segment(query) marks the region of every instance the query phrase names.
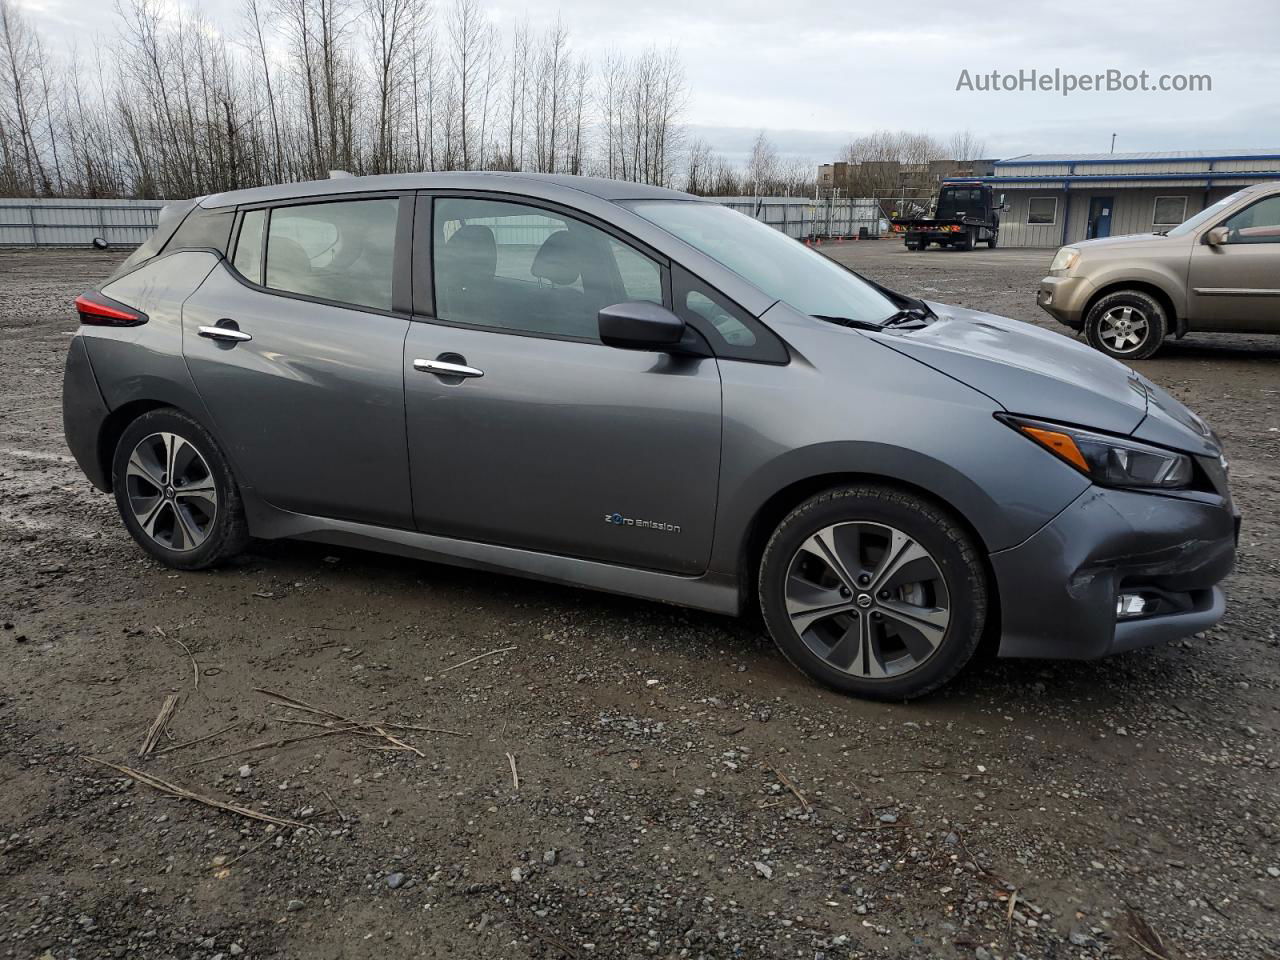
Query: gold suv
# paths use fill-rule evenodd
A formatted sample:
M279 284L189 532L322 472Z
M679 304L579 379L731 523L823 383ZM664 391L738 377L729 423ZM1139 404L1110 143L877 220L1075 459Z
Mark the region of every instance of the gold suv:
M1280 333L1280 185L1272 183L1250 186L1220 200L1166 233L1117 236L1081 242L1060 248L1038 290L1037 303L1060 322L1084 333L1091 346L1126 362L1151 356L1169 334L1181 339L1188 331Z

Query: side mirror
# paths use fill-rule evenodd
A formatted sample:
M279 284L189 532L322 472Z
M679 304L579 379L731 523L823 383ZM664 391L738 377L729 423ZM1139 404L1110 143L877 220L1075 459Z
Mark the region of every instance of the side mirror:
M629 301L602 308L597 315L600 339L606 345L624 349L656 351L670 351L680 347L686 328L686 322L659 304L648 301Z
M1223 245L1229 243L1229 231L1227 227L1219 226L1211 229L1207 232L1204 238L1204 243L1213 246Z

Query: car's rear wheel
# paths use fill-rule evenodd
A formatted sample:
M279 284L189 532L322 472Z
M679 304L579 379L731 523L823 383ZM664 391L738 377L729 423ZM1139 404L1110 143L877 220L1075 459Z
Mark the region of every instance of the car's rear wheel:
M984 629L988 599L987 572L970 537L956 520L930 501L890 487L869 485L837 488L811 497L782 519L764 551L759 574L759 595L763 617L776 644L790 661L815 680L843 692L874 699L901 700L925 695L950 679L974 656Z
M1161 345L1167 332L1167 319L1164 309L1156 299L1141 290L1122 290L1103 297L1089 309L1085 322L1085 336L1091 346L1115 358L1126 361L1145 359L1153 355Z
M989 249L995 249L998 244L998 231L990 233L991 235L986 242Z
M113 459L113 486L118 508L128 531L143 549L168 566L180 569L199 569L212 566L241 551L249 539L238 487L224 456L206 429L186 415L169 407L144 413L122 432Z
M974 231L970 228L966 228L961 237L954 242L955 248L962 251L968 251L972 249L974 245Z

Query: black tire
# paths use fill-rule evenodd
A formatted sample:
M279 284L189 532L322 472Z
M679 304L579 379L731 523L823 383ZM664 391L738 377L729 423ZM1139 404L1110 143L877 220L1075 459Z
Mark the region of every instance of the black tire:
M838 691L876 700L904 700L926 695L954 677L974 655L984 632L989 594L987 575L980 553L963 527L946 510L923 498L885 485L858 485L831 489L805 500L781 521L765 548L760 565L758 591L763 618L776 644L791 663L815 680ZM920 609L945 608L946 624L931 653L887 676L868 676L872 647L878 648L873 660L882 668L888 658L880 656L894 644L895 616L878 613L885 595L870 600L863 620L854 608L863 607L864 594L852 595L838 585L848 578L829 564L827 573L836 575L835 588L851 609L813 622L802 637L788 611L788 586L809 581L796 573L815 556L804 549L815 535L856 527L860 530L891 528L924 550L946 592L928 595ZM853 669L843 669L814 651L823 641L813 636L822 628L839 633L845 629L859 629L862 623L870 623L868 638L852 641L864 653L855 655ZM854 591L861 591L862 579L855 579ZM843 641L833 639L828 654ZM879 586L870 577L869 592ZM870 558L859 569L870 570ZM900 598L890 600L904 610ZM846 564L845 575L856 565ZM825 599L818 606L827 610Z
M1112 357L1125 362L1149 358L1159 349L1168 331L1168 320L1165 310L1155 298L1140 290L1121 290L1102 297L1088 311L1084 325L1087 342L1096 349ZM1118 326L1127 321L1131 326L1125 327Z
M214 439L202 425L174 408L161 408L144 413L123 430L112 459L113 490L122 520L135 541L154 558L175 569L194 570L214 566L241 552L250 539L241 498L231 469ZM179 462L173 473L183 470L182 476L172 479L160 459L162 455ZM177 454L166 454L171 447Z
M998 231L991 233L990 238L986 241L989 249L996 249L998 242Z
M972 249L974 245L974 232L972 228L966 228L961 238L954 242L955 248L961 251L968 251Z

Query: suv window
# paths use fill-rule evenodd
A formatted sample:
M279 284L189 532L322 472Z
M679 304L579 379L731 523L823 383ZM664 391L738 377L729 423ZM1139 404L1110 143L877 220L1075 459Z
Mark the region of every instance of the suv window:
M663 302L662 269L655 261L596 227L549 210L521 204L477 199L443 198L435 200L432 244L437 316L448 321L546 335L598 340L598 310L616 303L632 300Z
M1228 243L1280 243L1280 195L1275 195L1258 201L1228 218L1223 224L1229 231Z
M276 290L383 310L391 310L395 243L399 202L394 198L328 202L272 208L267 225L265 285ZM237 268L241 259L237 248Z

